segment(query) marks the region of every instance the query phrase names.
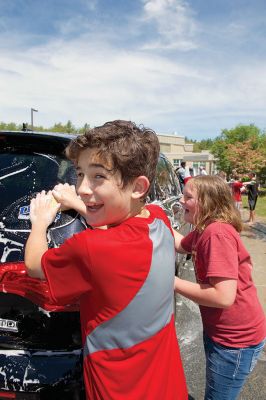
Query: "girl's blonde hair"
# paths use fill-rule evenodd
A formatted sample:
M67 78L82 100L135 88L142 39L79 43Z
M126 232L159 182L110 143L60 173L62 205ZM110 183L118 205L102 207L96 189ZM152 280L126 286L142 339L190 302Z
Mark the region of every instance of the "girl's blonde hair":
M194 187L197 193L198 206L195 223L196 229L203 230L208 223L218 221L231 224L238 232L242 232L243 226L239 210L235 207L235 203L228 185L222 178L216 175L217 176L206 175L208 176L197 176L190 179L188 183Z

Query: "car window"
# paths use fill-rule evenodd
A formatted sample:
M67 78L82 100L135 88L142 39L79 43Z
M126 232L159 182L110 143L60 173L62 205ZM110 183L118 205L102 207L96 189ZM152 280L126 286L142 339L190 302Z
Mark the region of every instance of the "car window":
M31 228L29 217L30 203L32 197L42 190L50 190L59 182L63 183L67 182L74 185L76 180L75 170L70 161L59 155L43 153L14 151L9 148L5 153L1 148L0 159L0 262L15 261L23 260L24 254L24 245ZM78 213L71 211L59 214L49 232L51 247L59 244L64 240L65 236L69 236L72 229L81 229L77 226L76 215ZM58 229L62 227L67 227L63 229Z
M157 167L157 171L153 189L154 191L153 195L155 199L160 200L164 200L168 198L173 196L177 196L179 193L177 183L174 178L174 176L171 172L171 166L164 157L160 157L158 163Z
M47 190L51 189L58 182L65 182L71 180L71 173L73 175L72 180L75 181L75 172L70 163L66 160L54 155L33 153L34 154L16 153L4 153L0 154L0 209L3 210L10 204L16 202L20 197L30 196L34 193L41 191L42 189Z
M177 196L182 195L182 194L181 190L180 185L175 172L172 165L167 159L164 159L166 166L167 169L169 173L169 179L171 182L171 186L172 184L173 192L172 190L173 195Z

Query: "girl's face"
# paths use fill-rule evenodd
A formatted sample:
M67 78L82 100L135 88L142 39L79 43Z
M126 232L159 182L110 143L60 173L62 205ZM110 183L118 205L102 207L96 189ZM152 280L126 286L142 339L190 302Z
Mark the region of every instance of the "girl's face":
M180 201L183 207L185 212L184 217L185 221L192 224L195 224L195 219L198 208L197 192L192 182L188 181L184 187L183 196Z

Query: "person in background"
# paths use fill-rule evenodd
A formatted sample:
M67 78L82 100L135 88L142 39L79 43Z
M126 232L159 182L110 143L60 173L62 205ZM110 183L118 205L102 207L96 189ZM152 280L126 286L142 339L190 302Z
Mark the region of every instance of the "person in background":
M244 187L246 192L248 196L249 214L249 218L247 222L248 224L252 225L255 221L255 211L258 195L258 183L256 178L256 174L253 172L249 172L248 176L249 176L250 181L246 182L243 182Z
M185 186L186 169L186 163L187 162L183 161L181 162L181 166L176 169L175 171L179 180L181 190L183 193L184 184Z
M202 166L200 166L199 169L199 175L207 175L206 169Z
M227 177L226 172L225 172L221 170L222 171L219 171L217 175L222 178L226 183L227 181Z
M25 265L30 276L46 280L54 300L59 305L79 301L84 352L84 377L87 399L104 399L187 400L188 396L185 378L176 335L173 307L175 266L174 235L168 218L160 206L144 204L155 175L159 153L159 142L155 132L128 121L115 120L90 130L74 139L67 149L67 155L75 163L77 174L77 196L73 188L58 185L52 192L41 192L31 201L30 214L32 229L26 244ZM51 200L53 196L64 205L75 209L85 216L87 224L92 227L66 240L60 247L48 250L46 234L48 226L52 223L61 204Z
M236 173L233 177L232 181L230 183L232 194L235 204L235 205L238 210L240 210L242 203L241 188L242 190L243 184L238 176Z
M191 168L186 168L185 172L184 185L186 184L189 179L191 179L192 175L191 174Z
M185 211L185 221L194 225L194 230L184 237L179 233L175 231L176 249L179 253L187 253L192 254L197 282L188 281L175 277L175 291L193 301L199 305L203 324L204 346L206 358L206 377L205 400L236 400L248 376L253 369L265 343L266 331L265 315L258 298L256 288L252 280L252 262L250 256L242 242L239 233L242 229L242 223L239 212L236 208L228 185L219 176L196 176L189 180L185 186L183 197L180 201Z
M189 167L189 173L192 178L194 175L194 168L193 167Z

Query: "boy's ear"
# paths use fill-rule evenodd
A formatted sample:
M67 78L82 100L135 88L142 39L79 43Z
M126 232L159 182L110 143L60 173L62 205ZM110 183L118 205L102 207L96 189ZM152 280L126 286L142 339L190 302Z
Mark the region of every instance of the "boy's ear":
M148 190L150 186L150 183L147 177L145 176L138 176L134 181L132 192L132 198L134 199L138 199L144 196Z

